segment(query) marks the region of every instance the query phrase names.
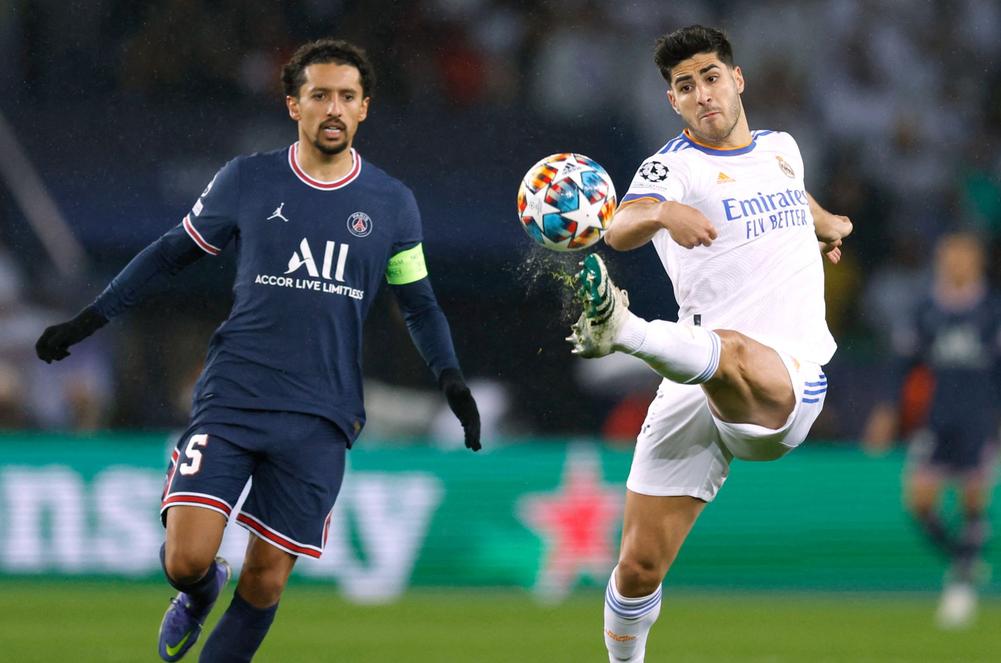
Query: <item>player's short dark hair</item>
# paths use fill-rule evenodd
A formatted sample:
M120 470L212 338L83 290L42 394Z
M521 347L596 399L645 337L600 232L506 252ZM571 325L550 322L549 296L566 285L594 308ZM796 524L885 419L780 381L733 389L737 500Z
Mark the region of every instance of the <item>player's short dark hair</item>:
M363 97L372 97L375 86L375 74L372 65L363 49L347 41L329 38L324 38L302 45L283 67L281 76L285 95L298 98L300 89L305 82L305 69L312 64L334 63L353 66L359 71L362 87Z
M655 44L654 60L664 79L670 84L672 79L672 69L681 62L701 53L715 53L719 59L728 66L733 67L733 55L731 45L723 31L699 25L692 25L675 31L660 37Z

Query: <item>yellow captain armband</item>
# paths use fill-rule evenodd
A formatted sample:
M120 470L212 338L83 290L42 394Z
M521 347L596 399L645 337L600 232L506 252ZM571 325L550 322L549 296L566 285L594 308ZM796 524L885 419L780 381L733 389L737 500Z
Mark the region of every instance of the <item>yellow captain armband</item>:
M408 249L397 253L389 260L386 270L386 281L392 285L405 285L418 281L428 275L421 243Z

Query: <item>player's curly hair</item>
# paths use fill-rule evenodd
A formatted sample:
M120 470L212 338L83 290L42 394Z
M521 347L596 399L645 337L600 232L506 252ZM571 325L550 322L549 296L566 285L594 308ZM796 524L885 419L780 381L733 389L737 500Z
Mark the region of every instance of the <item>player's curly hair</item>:
M298 97L301 87L305 82L305 68L312 64L323 63L331 63L351 65L358 69L361 81L363 97L372 97L375 86L375 74L372 65L363 49L347 41L329 38L324 38L302 45L283 67L281 77L286 96Z
M728 66L733 67L733 55L731 45L723 31L699 25L692 25L675 31L660 37L655 43L654 60L663 78L670 84L672 80L672 69L679 63L700 53L715 53L720 60Z

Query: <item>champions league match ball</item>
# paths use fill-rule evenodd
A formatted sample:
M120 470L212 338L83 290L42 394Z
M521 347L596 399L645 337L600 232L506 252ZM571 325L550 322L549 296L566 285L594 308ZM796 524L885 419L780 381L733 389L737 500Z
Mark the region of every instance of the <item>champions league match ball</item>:
M616 194L610 177L601 165L586 156L573 153L561 153L545 157L530 168L520 184L517 199L518 211L523 227L530 237L545 248L561 252L580 250L591 246L601 238L609 223L616 208Z

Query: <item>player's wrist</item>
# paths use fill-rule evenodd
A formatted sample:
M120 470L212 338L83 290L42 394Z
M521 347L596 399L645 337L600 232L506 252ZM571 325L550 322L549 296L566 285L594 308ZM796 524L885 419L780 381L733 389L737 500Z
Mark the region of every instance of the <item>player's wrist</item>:
M460 370L458 368L450 367L442 370L438 377L438 383L440 390L447 393L451 389L458 387L466 387L465 382Z
M657 217L657 221L661 227L669 231L673 230L676 226L676 222L682 210L685 206L675 201L665 201L658 204Z
M95 305L89 305L80 312L71 322L76 330L85 337L90 335L108 323L108 319L96 309Z

